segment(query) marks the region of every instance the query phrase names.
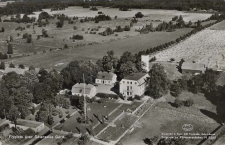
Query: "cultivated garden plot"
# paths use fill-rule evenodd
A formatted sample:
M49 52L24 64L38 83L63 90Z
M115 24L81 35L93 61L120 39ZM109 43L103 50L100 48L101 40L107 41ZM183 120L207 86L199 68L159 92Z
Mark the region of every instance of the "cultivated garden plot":
M87 109L87 117L93 121L87 125L86 125L79 123L78 124L77 118L82 116L78 112L72 116L63 123L62 123L55 127L56 130L60 130L68 132L79 133L86 133L88 129L90 131L91 126L94 130L95 128L94 133L97 133L105 127L105 125L104 124L108 121L103 122L102 120L103 116L106 116L111 113L114 109L116 110L119 105L118 103L114 103L107 102L103 103L96 103L88 104ZM109 116L110 121L112 119L110 115ZM100 123L99 124L99 125L96 124ZM96 128L97 127L99 128Z
M179 62L182 58L187 62L192 62L201 63L205 64L206 67L211 68L217 70L224 70L225 68L225 40L224 42L225 35L225 31L223 30L210 30L210 28L205 30L204 30L192 36L186 40L168 49L158 53L155 55L158 62L159 61L168 61L172 58L174 58L176 62Z

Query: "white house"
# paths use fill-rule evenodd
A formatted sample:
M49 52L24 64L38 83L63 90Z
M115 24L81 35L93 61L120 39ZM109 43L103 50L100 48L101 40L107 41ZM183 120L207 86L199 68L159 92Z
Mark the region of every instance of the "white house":
M17 119L17 124L16 126L20 128L24 130L27 130L29 128L35 131L35 132L39 132L44 129L44 123L35 121L21 119ZM10 128L15 127L15 124L13 123L9 123L9 126Z
M144 65L143 64L142 69L146 71L147 72L149 72L149 63L150 59L149 55L141 55L141 60Z
M94 97L96 94L96 87L90 84L78 83L76 84L72 87L71 93L72 91L72 95L76 95L81 96L83 95L90 98Z
M132 96L132 97L136 95L140 95L139 96L143 95L146 90L147 84L147 80L149 77L150 76L146 73L134 73L124 78L120 81L120 90L119 90L121 94L127 98L127 97Z
M95 83L98 84L110 84L110 85L115 83L117 79L117 75L111 72L98 72L97 78L95 79Z

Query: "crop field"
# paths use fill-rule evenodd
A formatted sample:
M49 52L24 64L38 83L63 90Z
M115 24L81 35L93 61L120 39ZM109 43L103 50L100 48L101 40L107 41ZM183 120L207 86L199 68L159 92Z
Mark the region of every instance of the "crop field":
M174 40L185 34L186 34L192 30L192 28L186 28L182 29L179 29L173 32L156 32L138 36L105 43L98 44L92 45L88 45L81 47L76 47L59 51L56 51L48 53L39 54L21 58L15 59L15 63L18 64L33 65L36 67L41 67L48 68L50 67L59 70L66 66L69 62L75 59L83 59L95 61L105 55L107 51L113 50L114 51L116 56L121 56L123 52L128 51L133 52L131 53L136 53L142 50L146 50L146 49L160 45Z
M174 58L176 62L178 62L183 58L186 62L191 62L195 61L197 63L201 63L205 64L208 68L211 68L217 70L224 70L225 68L225 40L224 42L225 35L225 31L223 30L214 30L206 29L192 36L186 40L166 50L160 52L155 55L158 62L159 61L168 61L172 58Z

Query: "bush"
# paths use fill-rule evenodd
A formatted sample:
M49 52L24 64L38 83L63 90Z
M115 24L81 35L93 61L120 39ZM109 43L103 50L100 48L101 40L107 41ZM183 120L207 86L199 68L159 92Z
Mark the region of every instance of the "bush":
M83 36L78 34L77 35L73 35L72 38L72 39L79 40L83 40Z
M173 82L170 88L170 92L172 96L177 97L181 94L182 90L182 89L179 84L179 83L174 82L174 84Z
M173 58L171 58L170 61L175 61L175 59Z
M123 30L121 26L120 25L115 27L117 28L113 31L116 32L123 32Z
M11 63L10 62L9 68L15 68L15 65Z
M27 38L27 43L31 43L32 41L32 35L30 33Z
M141 97L139 95L135 95L134 98L134 99L139 100L141 100Z
M183 103L180 99L176 98L174 103L175 107L179 108L180 107L184 104Z
M109 98L118 99L119 98L118 95L111 94L101 93L97 93L96 96L100 98Z
M127 26L124 27L124 31L130 31L130 26L125 25Z
M9 54L13 54L13 48L11 44L8 44L8 49L7 53Z
M19 68L21 69L25 69L25 66L23 64L19 64Z
M75 30L77 30L77 27L75 26L72 28Z
M99 10L95 7L91 7L90 10L94 11L98 11Z
M65 122L65 119L63 119L61 120L60 121L61 124Z
M48 118L48 124L51 125L54 123L53 116L49 115Z
M29 68L29 71L34 70L35 70L35 68L32 64Z
M6 63L2 62L0 64L0 69L5 70L5 64Z
M194 103L193 99L189 98L191 99L189 99L184 102L184 106L189 107L193 105Z
M28 33L23 34L23 37L21 38L26 39L28 38Z
M8 55L6 54L4 54L0 52L0 59L8 59Z
M135 17L138 18L142 18L144 15L140 12L139 12L135 14Z

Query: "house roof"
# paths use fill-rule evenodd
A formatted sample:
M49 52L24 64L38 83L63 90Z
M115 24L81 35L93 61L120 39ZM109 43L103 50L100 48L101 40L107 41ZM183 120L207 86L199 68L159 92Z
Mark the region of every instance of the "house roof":
M111 72L98 72L97 79L110 80L112 80L113 76L117 75Z
M146 81L145 78L146 74L148 77L148 74L146 73L132 73L131 75L127 76L124 78L123 79L127 80L131 80L136 81L140 84L144 83Z
M199 71L205 70L205 65L201 63L195 63L185 62L183 63L181 68L187 70L201 70Z
M85 90L84 87L84 83L79 83L75 84L72 88L72 93L75 93L84 94L84 90L86 95L90 95L91 89L95 88L96 87L90 84L85 84Z
M17 120L17 125L25 126L31 128L35 128L41 125L43 123L41 122L34 121L30 120L18 119Z

